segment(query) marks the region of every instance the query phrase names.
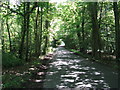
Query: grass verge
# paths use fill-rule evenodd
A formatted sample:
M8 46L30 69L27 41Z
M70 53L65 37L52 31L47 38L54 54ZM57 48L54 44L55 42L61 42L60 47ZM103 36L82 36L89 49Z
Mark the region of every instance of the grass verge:
M70 51L74 52L74 54L79 55L85 58L87 58L92 61L96 61L95 62L103 64L117 70L120 70L120 66L119 68L120 65L120 62L119 62L115 60L102 60L104 59L100 60L97 60L93 58L91 58L93 57L87 54L84 54L81 52L74 49L67 49Z
M41 64L40 62L40 58L39 60L34 60L30 62L25 63L24 65L20 66L13 67L8 69L9 68L5 69L7 68L3 68L2 77L2 88L26 88L22 86L24 85L23 84L28 81L32 74L30 70L28 70L32 67L33 67L37 66Z

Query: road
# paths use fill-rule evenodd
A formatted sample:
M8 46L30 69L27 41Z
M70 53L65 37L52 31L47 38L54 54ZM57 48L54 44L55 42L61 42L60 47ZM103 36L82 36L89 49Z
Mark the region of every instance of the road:
M43 88L79 88L83 87L100 88L118 88L118 72L115 70L111 68L99 63L93 62L84 58L80 56L74 55L73 52L71 52L67 50L63 47L58 47L58 48L54 57L50 64L48 71L46 75L46 78L44 83Z

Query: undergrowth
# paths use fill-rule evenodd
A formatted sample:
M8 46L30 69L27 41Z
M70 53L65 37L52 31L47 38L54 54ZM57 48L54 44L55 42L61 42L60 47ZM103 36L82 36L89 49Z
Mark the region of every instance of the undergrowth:
M10 53L3 53L2 56L2 66L3 68L7 68L17 66L24 64L24 61L16 57L14 54Z
M10 88L25 88L24 85L24 83L28 82L29 79L32 75L32 71L29 70L30 67L35 67L41 64L40 61L41 60L34 60L30 62L26 62L24 65L20 66L13 67L8 69L9 68L5 69L5 67L3 71L2 74L3 72L2 79L2 87L3 89Z
M118 62L114 60L106 60L102 59L98 60L91 58L93 57L87 54L84 54L81 52L74 49L68 49L68 50L73 52L78 55L83 56L81 57L88 58L90 60L100 63L101 63L108 66L112 67L112 68L120 70L120 66L119 68L120 65L120 62Z

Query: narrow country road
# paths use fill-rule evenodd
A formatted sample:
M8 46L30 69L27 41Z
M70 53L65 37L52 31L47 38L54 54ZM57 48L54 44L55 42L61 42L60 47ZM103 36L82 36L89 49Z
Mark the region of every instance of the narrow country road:
M83 87L100 88L117 88L118 86L118 72L111 68L101 64L94 62L91 61L76 55L75 55L71 52L67 50L63 47L58 47L57 52L56 50L56 55L55 55L53 60L51 61L49 70L48 71L46 77L46 79L43 86L45 88L79 88Z

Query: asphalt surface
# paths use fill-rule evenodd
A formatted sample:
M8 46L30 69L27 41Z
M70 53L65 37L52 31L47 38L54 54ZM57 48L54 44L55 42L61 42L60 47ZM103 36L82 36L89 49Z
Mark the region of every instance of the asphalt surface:
M99 63L93 62L84 58L80 56L78 56L67 50L63 47L58 47L58 48L54 57L49 66L49 68L47 72L44 84L43 83L43 88L79 88L83 87L96 88L118 88L119 83L118 82L118 75L119 77L118 71L113 69L109 67Z

